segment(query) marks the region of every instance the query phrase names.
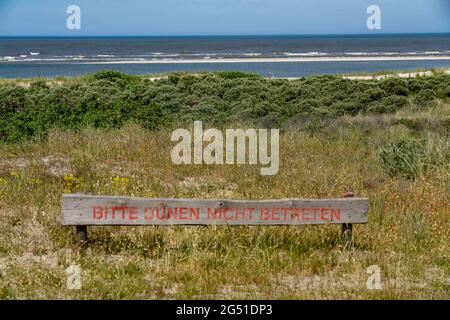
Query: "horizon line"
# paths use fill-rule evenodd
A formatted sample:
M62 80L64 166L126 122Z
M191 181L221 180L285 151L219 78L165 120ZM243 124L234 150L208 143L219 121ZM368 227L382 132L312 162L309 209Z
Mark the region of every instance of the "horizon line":
M184 35L180 34L168 35L0 35L0 38L118 38L122 37L131 38L137 38L152 37L156 38L171 37L173 38L180 37L287 37L291 36L300 37L330 37L363 36L373 37L388 36L405 36L424 35L422 36L431 35L450 35L450 32L410 32L406 33L344 33L330 34L326 33L310 34L242 34L200 34Z

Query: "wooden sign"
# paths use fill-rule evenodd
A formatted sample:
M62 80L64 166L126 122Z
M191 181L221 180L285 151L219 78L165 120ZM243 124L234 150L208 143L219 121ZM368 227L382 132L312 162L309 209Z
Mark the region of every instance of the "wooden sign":
M82 194L70 195L63 195L61 223L66 226L76 226L76 233L79 240L87 241L87 226L130 226L151 225L158 226L181 225L254 225L265 226L288 225L315 225L338 224L342 225L342 239L345 246L349 246L352 240L352 224L363 224L368 222L368 212L369 202L367 198L354 198L350 192L345 198L312 200L304 199L270 200L206 200L184 199L155 199L109 196L91 196Z
M248 201L244 200L205 200L183 199L154 199L108 196L64 195L62 199L62 217L61 221L63 225L122 225L126 226L133 225L294 225L368 223L368 199L360 198L351 198L312 200L301 199Z
M302 199L272 200L206 200L184 199L154 199L106 196L92 196L81 194L63 195L62 202L61 224L65 226L76 226L76 233L79 240L87 241L87 226L141 226L146 225L159 226L182 225L252 225L267 226L290 225L314 225L337 224L342 225L342 239L344 246L348 247L352 240L353 224L368 223L369 199L365 198L354 198L353 193L348 193L345 198L312 200Z

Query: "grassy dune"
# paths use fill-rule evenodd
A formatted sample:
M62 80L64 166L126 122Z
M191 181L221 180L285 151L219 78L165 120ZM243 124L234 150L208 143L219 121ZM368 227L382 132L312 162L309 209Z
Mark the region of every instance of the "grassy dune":
M275 177L261 177L258 166L174 166L170 160L171 142L171 125L151 131L139 124L127 123L119 128L96 128L90 124L79 128L49 128L47 134L17 142L0 145L0 298L89 299L247 298L404 299L450 299L450 153L449 130L450 106L446 99L437 99L430 104L412 104L381 114L359 112L319 118L305 117L294 122L285 122L280 139L280 171ZM81 244L75 241L72 228L63 228L59 223L61 193L81 192L92 194L161 197L256 199L299 197L304 198L339 197L348 191L370 198L370 224L355 226L353 246L346 251L340 244L339 226L277 227L117 227L89 228L89 243ZM75 264L82 268L82 290L68 290L66 268ZM381 269L381 291L366 288L367 268L374 265Z

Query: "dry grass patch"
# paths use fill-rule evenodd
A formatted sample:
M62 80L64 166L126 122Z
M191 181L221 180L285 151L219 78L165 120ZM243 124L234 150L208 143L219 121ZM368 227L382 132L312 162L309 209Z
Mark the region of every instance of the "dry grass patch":
M134 125L111 131L90 129L74 132L53 131L45 141L0 147L0 298L154 299L159 298L270 298L306 299L317 298L383 298L410 299L449 298L450 258L448 249L450 242L449 163L445 163L412 179L390 177L384 173L378 158L378 148L391 141L416 135L415 131L401 124L386 125L382 130L365 130L354 124L358 119L341 118L334 128L319 133L297 130L283 133L281 137L281 165L279 174L273 177L262 177L257 166L174 166L170 159L170 130L148 131ZM115 227L91 228L89 244L81 245L74 240L72 230L59 224L61 194L65 192L85 192L91 194L163 197L256 199L297 197L302 198L338 197L348 191L371 199L370 224L355 226L354 245L349 252L340 247L338 226L314 227ZM67 290L66 268L75 264L82 268L82 290ZM367 290L368 266L377 265L381 269L382 290ZM426 131L420 134L425 138L444 141L446 137Z

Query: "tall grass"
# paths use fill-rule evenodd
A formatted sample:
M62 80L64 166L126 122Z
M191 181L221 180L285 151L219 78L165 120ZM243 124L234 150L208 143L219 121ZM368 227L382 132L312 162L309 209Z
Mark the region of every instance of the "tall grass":
M431 130L417 131L395 121L394 117L381 121L375 117L343 117L334 121L286 130L281 136L281 168L276 177L261 177L258 166L174 166L170 159L170 130L150 131L136 125L128 125L120 129L51 130L46 139L0 146L0 298L81 298L118 299L143 298L270 298L332 298L387 298L404 299L449 298L450 242L450 208L449 203L450 169L448 159L425 170L418 170L413 179L399 175L389 175L379 158L379 150L404 139L422 139L425 150L436 150L429 156L434 160L437 151L443 153L449 137ZM369 225L355 225L353 247L346 251L339 245L339 226L305 227L117 227L89 228L89 243L83 245L75 241L72 228L62 227L59 222L61 194L70 192L151 197L175 197L249 199L282 198L294 197L305 198L339 197L348 191L371 199ZM66 288L66 268L74 263L82 268L82 289L73 291ZM381 267L382 290L367 290L367 268L373 265ZM361 121L369 122L372 129L360 125Z

